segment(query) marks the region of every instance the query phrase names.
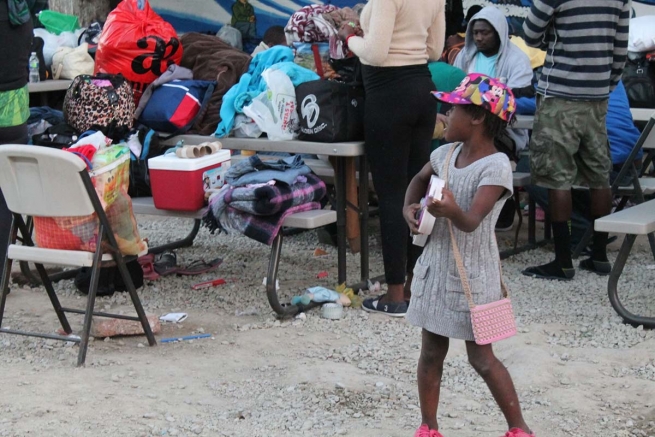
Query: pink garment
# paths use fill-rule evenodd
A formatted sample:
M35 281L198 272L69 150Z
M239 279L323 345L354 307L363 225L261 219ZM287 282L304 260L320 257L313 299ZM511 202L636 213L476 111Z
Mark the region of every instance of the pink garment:
M92 161L94 156L97 151L96 147L92 145L84 145L73 148L66 148L62 150L74 153L82 156L88 159L87 164Z

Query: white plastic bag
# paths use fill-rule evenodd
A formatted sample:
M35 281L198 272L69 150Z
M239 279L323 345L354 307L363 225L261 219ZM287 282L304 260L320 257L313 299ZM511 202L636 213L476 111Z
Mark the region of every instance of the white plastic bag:
M253 119L262 132L266 132L270 140L290 140L296 137L299 126L295 89L289 77L281 70L268 69L261 73L268 89L255 98L250 105L243 108L244 113Z
M47 67L51 66L54 53L61 47L67 47L74 48L78 46L78 34L71 32L63 32L59 35L53 34L42 28L34 29L34 36L41 37L44 41L44 46L43 50L44 60Z
M237 29L228 24L226 24L219 30L216 36L223 41L235 48L242 50L243 48L242 40L242 36L241 32Z
M233 131L234 136L238 138L259 138L262 134L262 132L258 125L250 118L242 114L237 114L235 118L234 126Z
M655 49L655 16L651 15L631 19L629 29L629 39L628 50L632 52L648 52Z

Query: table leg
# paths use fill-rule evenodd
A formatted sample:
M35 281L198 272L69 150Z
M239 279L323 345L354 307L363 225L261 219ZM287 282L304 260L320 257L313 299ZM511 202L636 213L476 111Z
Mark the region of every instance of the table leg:
M41 106L48 106L48 93L44 92L41 92L39 98L40 96L40 100Z
M528 219L528 245L536 245L536 204L532 196L529 196Z
M368 196L369 192L368 181L368 164L365 156L359 156L359 202L360 228L360 240L361 249L360 253L361 275L361 280L364 284L369 277L370 272L369 267L368 223L369 217Z
M337 219L337 232L338 254L338 284L346 283L346 211L347 207L346 200L346 166L344 157L337 157L335 160L335 179L336 197Z
M609 277L608 284L608 294L610 302L615 311L623 318L624 322L633 326L637 326L642 325L646 328L655 328L655 318L651 317L637 316L626 309L621 302L618 295L617 285L636 238L636 235L627 234L624 240Z

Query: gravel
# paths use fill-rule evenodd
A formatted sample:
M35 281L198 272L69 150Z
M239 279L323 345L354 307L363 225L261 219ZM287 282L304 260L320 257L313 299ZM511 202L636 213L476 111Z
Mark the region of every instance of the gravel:
M238 235L211 235L202 229L193 247L178 251L179 264L222 256L223 263L216 272L195 277L170 277L147 284L139 293L147 313L188 312L186 323L164 326L166 337L208 332L213 338L162 345L150 350L142 337L91 341L85 369L74 369L78 347L71 344L29 337L0 335L0 382L9 392L0 399L0 436L49 435L101 435L124 436L341 436L409 436L421 421L415 372L420 346L420 331L406 323L348 308L339 322L323 319L317 309L293 320L275 320L266 300L262 280L266 273L270 248ZM607 279L579 271L574 281L566 283L540 281L520 275L522 268L548 260L551 252L541 249L511 257L503 263L505 278L511 291L520 335L496 345L496 351L514 377L527 420L541 436L580 436L655 437L655 333L623 324L607 300ZM487 388L468 363L462 343L453 341L445 366L439 415L443 435L498 436L505 432L504 420ZM279 276L283 301L311 286L336 287L336 248L321 246L329 256L313 257L313 252L319 245L314 231L285 238ZM653 256L641 246L632 254L619 287L625 305L642 314L655 316ZM13 286L3 327L43 330L58 327L44 292ZM140 219L141 232L151 245L182 237L190 225L183 220ZM113 297L97 298L97 308L130 313L128 295L118 292ZM54 285L61 300L81 308L85 301L68 280ZM379 275L382 263L377 236L370 238L372 275ZM216 288L192 290L189 285L221 276L228 283ZM347 254L348 277L353 280L359 276L359 256ZM41 392L64 393L60 400L45 399ZM318 271L328 271L328 278L315 279Z

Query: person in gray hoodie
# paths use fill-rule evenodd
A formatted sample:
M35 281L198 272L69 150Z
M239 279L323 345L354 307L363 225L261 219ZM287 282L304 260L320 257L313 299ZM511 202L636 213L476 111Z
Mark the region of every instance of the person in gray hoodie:
M468 24L465 39L465 45L454 61L454 66L460 68L466 73L480 73L497 78L502 78L504 83L517 95L523 96L526 92L534 94L534 90L532 85L533 73L528 56L509 39L509 28L506 17L499 9L493 6L486 6L472 17ZM514 150L502 150L509 154L510 159L516 161L518 153L527 146L529 138L527 129L508 129L507 134L513 142ZM505 149L505 147L500 147L497 140L497 147Z
M466 73L479 73L501 79L513 92L515 97L526 96L534 96L534 88L532 84L533 73L529 58L520 48L510 41L507 19L499 9L493 6L488 6L483 8L471 18L467 26L464 48L458 54L453 65L461 69ZM528 145L529 137L527 129L515 129L507 128L504 134L495 139L496 148L507 155L511 161L518 162L520 152ZM513 198L509 198L503 208L496 224L496 231L507 231L512 229L516 205Z

